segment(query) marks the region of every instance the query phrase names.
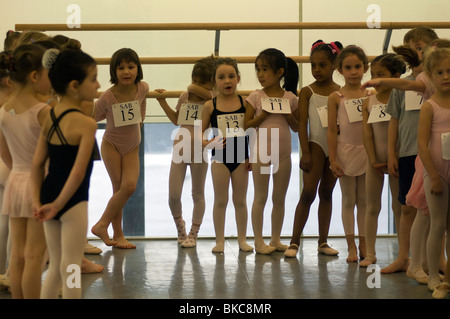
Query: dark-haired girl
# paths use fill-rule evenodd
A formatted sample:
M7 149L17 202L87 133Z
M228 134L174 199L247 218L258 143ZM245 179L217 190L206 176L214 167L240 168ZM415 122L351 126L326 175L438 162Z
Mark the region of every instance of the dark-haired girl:
M321 114L326 115L327 97L341 87L333 81L333 75L336 68L336 60L342 46L339 41L328 43L318 40L312 46L310 55L311 65L311 71L315 81L311 84L302 88L299 94L299 110L298 114L299 130L298 134L301 151L300 167L303 171L303 187L300 199L296 208L294 220L293 233L289 247L285 252L285 257L295 257L299 249L300 238L309 215L310 208L315 198L318 186L320 181L318 194L320 199L318 210L319 229L318 252L327 255L337 255L338 251L332 248L327 244L327 240L332 210L332 194L336 181L330 169L327 140L327 119L323 117L324 123L321 122Z
M34 217L39 221L43 221L50 262L42 289L41 297L45 299L56 299L62 286L62 298L80 299L82 291L80 281L81 267L86 240L86 232L88 221L87 213L90 177L92 169L97 122L83 112L82 102L93 102L99 87L96 62L93 58L79 50L65 50L60 53L57 49L46 50L43 60L45 68L49 70L49 76L53 88L60 97L58 104L50 110L50 114L44 122L37 146L32 168L33 203ZM49 160L48 175L45 174L47 160Z
M246 109L245 128L257 128L257 138L256 144L252 146L252 154L251 159L254 185L255 189L252 210L252 222L255 239L255 252L262 254L269 254L277 250L284 251L289 247L281 242L280 237L284 219L285 207L285 199L289 183L291 171L291 136L290 129L296 132L298 128L297 113L298 106L297 89L299 73L297 64L291 59L287 57L279 50L271 48L261 52L256 59L255 64L257 78L263 88L253 91L246 100L249 105ZM273 179L272 210L272 225L271 240L269 245L264 243L263 232L264 207L268 196L269 182L271 175ZM283 111L278 113L272 112L272 105L274 109ZM272 100L274 104L270 104Z
M112 183L113 195L107 205L101 218L91 229L92 233L99 237L109 246L132 249L137 247L128 241L123 234L122 223L123 208L135 190L139 176L139 147L141 139L141 128L146 112L146 95L149 90L148 84L142 80L143 74L138 55L131 49L125 48L117 51L113 54L110 65L110 82L114 85L102 94L95 104L95 120L100 121L106 119L106 128L101 147L101 154ZM111 223L114 233L112 241L108 234L108 228Z

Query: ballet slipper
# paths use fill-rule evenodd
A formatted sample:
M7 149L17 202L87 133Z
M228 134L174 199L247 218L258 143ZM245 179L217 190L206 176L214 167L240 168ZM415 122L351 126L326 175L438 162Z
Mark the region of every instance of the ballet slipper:
M436 299L444 299L449 291L450 289L450 284L447 282L442 282L442 283L438 285L435 289L432 294L432 297Z
M441 280L438 275L437 277L429 278L428 281L428 289L433 292L441 283Z
M255 249L253 247L246 242L245 241L241 243L239 243L239 249L245 252L251 252Z
M216 243L216 245L217 246L213 247L212 252L215 253L224 253L224 243Z
M272 253L278 249L275 246L263 244L262 246L258 247L255 244L255 249L256 253L261 254L267 255Z
M185 228L185 221L183 220L182 219L181 223L177 222L175 218L174 218L177 230L178 236L177 241L180 245L181 244L187 239L187 236Z
M284 244L280 242L270 242L270 244L268 245L275 247L277 251L285 252L288 248L289 246Z
M93 255L98 255L102 253L102 250L99 248L94 246L88 242L86 241L84 253L86 254Z
M407 270L406 273L407 276L415 280L421 284L427 284L428 282L428 276L424 271L421 266L414 267L411 265L410 265Z
M296 244L291 244L288 248L284 253L285 257L291 258L295 258L299 249L299 246Z
M181 243L181 247L186 248L191 248L196 247L197 234L190 232L186 239Z
M332 248L325 242L321 244L320 244L318 248L318 253L321 254L331 256L335 256L339 254L339 251L336 250Z

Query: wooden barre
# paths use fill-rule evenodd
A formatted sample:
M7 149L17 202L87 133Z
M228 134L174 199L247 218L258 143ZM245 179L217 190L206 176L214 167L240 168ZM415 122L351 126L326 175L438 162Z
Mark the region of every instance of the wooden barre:
M198 60L205 57L140 57L141 64L194 64ZM237 57L231 57L236 59L237 63L254 63L257 56L241 56ZM295 62L300 63L310 63L310 56L290 56ZM95 58L96 62L100 65L109 65L111 58ZM369 61L372 61L376 56L368 56Z
M21 31L31 30L36 31L122 31L169 30L289 30L312 29L369 29L367 22L275 22L271 23L127 23L92 23L80 24L79 28L71 26L67 24L15 24L15 31ZM380 28L375 29L410 29L419 26L427 26L431 28L450 28L450 22L380 22Z
M179 98L180 96L184 91L166 91L162 93L160 93L153 91L151 91L147 93L146 98ZM242 90L237 92L239 94L243 96L248 96L254 90ZM101 96L100 95L104 92L97 92L97 98Z

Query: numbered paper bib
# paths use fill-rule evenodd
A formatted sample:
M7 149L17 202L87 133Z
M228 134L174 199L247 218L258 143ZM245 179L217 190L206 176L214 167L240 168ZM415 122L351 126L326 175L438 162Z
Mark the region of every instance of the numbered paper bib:
M113 104L112 109L115 127L127 126L128 125L138 124L142 122L140 111L140 104L138 100L122 103Z
M201 120L201 117L203 108L203 104L186 103L182 103L180 107L178 118L178 125L194 125L194 121L199 120Z
M244 125L244 113L235 113L231 114L227 114L219 115L217 117L218 128L222 134L223 137L245 136Z
M377 104L372 106L372 109L369 116L368 121L369 124L372 123L380 122L389 121L391 117L390 114L386 113L386 104Z
M290 104L289 99L277 98L272 98L268 97L270 98L261 98L261 101L262 109L270 113L285 114L290 114L291 112Z
M443 157L444 160L450 160L450 132L446 133L442 133L441 136L442 158Z
M423 103L423 98L419 93L412 91L405 91L405 110L409 111L414 110L420 110L421 107Z
M317 110L320 120L322 127L324 128L328 127L328 112L327 105L320 107L317 108Z
M362 121L363 116L362 113L362 104L365 98L362 98L358 99L350 99L345 101L345 106L349 120L349 122L355 122Z

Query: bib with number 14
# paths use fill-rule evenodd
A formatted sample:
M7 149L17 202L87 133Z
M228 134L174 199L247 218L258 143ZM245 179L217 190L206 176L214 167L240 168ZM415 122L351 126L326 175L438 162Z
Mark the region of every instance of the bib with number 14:
M203 108L203 104L186 103L182 103L180 107L179 113L177 121L179 126L180 125L194 125L195 120L201 120L202 112Z
M114 121L115 127L127 126L128 125L138 124L142 122L140 107L140 104L138 100L122 103L112 104L112 110Z

